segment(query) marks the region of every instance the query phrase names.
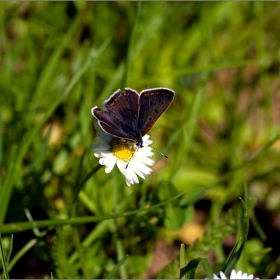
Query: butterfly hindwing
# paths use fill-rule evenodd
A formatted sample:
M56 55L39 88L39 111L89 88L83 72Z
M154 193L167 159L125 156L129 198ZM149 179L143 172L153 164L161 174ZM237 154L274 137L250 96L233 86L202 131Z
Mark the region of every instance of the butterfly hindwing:
M143 136L148 132L158 119L169 106L173 100L175 92L171 90L166 88L157 88L153 89L145 90L140 93L140 101L139 99L140 110L138 120L138 128L141 132L142 136Z
M103 110L97 107L92 108L92 113L98 120L100 125L104 131L114 136L122 138L133 139L137 139L142 137L138 128L139 102L139 96L136 91L129 89L125 89L124 93L120 90L116 91L109 99L105 101L104 105L107 110Z
M126 134L122 131L120 131L113 121L111 116L108 111L104 111L97 107L93 107L95 108L92 108L92 112L93 116L95 116L98 121L98 122L101 127L105 132L117 137L123 138L127 138L127 134Z

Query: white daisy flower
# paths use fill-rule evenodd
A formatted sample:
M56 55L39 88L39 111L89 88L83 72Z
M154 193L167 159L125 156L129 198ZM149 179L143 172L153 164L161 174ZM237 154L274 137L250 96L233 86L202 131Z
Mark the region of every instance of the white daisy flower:
M117 138L111 135L104 132L96 121L94 125L97 131L96 139L99 145L93 144L91 146L94 151L95 157L99 158L99 162L101 165L105 165L105 172L107 173L111 172L114 166L116 165L125 177L128 186L139 182L137 175L144 179L146 178L146 176L152 172L152 169L148 167L153 165L154 161L150 157L154 154L151 147L149 146L152 142L147 134L142 138L143 142L142 147L138 147L134 144L125 139Z
M280 276L278 274L275 279L280 279Z
M259 279L260 278L254 278L253 274L249 274L249 275L246 273L244 273L240 270L236 272L233 268L229 277L230 278L227 278L223 272L221 270L219 274L221 276L219 277L214 274L213 276L213 279Z

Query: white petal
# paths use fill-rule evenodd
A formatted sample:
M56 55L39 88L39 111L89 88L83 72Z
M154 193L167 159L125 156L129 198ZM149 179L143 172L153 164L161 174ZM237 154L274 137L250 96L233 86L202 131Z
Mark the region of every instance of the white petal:
M110 173L115 165L116 161L116 158L115 161L111 161L108 165L106 165L105 171L106 173Z
M116 158L114 157L109 157L107 158L101 158L100 157L99 162L101 165L105 165L107 168L107 166L111 166L111 165L116 163Z
M106 157L113 156L113 154L109 152L105 151L107 152L101 151L95 151L94 153L95 157L99 158L102 157Z
M257 279L259 278L254 278L253 274L249 274L249 275L246 273L244 273L240 270L236 272L234 269L231 271L230 278L231 279Z
M137 160L137 162L140 162L147 165L153 165L154 161L151 159L147 157L139 158L140 157L135 157L135 160Z
M235 277L237 277L237 271L236 273L235 269L233 269L230 274L230 279L239 279Z
M227 278L223 272L221 270L220 272L220 276L221 278L219 279L227 279Z
M150 174L152 171L153 170L148 167L142 162L138 160L133 160L133 164L134 168L136 168L140 171L145 174Z
M126 178L126 184L130 187L133 183L133 181Z
M135 171L137 174L140 173L143 175L139 175L143 178L144 176L144 178L148 176L147 175L151 174L152 170L145 170L145 171L142 169L135 168Z
M107 152L101 152L102 157L115 157L113 153L111 152L105 151Z
M139 183L138 177L137 176L132 168L131 167L128 171L127 169L127 173L129 173L132 178L133 182L135 183Z
M143 157L149 157L154 155L153 151L152 153L151 150L142 148L142 149L137 151L135 154L136 156Z
M127 162L121 161L122 160L118 160L117 163L117 165L119 169L122 173L125 176L127 185L129 186L135 183L139 183L139 181L134 171L134 170L131 169L130 165L131 161L127 167Z
M136 172L136 174L144 179L145 179L146 176L151 173L152 170L149 168L144 164L136 158L132 158L128 165L128 168L127 168L132 175L134 179L133 179L135 183L136 181L134 177L135 175Z
M138 167L133 166L133 169L136 174L142 178L145 179L145 177L148 175L146 174L137 168Z
M102 156L101 153L102 152L97 152L99 153L94 153L94 156L98 158L100 158Z
M125 175L126 171L125 168L127 164L126 162L119 160L117 160L117 166L121 172Z
M146 146L148 146L153 143L151 142L153 141L149 140L150 136L148 135L144 135L146 136L142 137L143 144L144 148Z

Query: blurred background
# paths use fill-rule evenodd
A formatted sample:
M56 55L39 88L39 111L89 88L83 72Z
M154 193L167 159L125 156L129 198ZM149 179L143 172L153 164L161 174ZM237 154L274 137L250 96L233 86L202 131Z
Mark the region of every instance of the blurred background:
M240 236L240 214L243 208L240 198L247 197L247 205L250 218L250 229L243 253L236 267L261 278L273 278L280 273L280 242L280 149L279 135L280 113L279 62L280 58L280 3L270 2L0 2L0 226L4 253L9 264L9 274L11 278L76 278L178 278L179 269L178 256L181 242L186 244L188 261L196 257L205 257L217 273L221 269L229 253ZM167 160L155 151L153 173L138 184L127 188L123 175L116 168L108 174L99 165L90 147L95 141L94 117L90 114L92 106L98 106L114 92L127 86L139 92L146 88L166 87L175 91L175 100L149 133L155 147L169 156ZM100 217L99 221L76 225L53 226L53 220L60 219L68 220L72 217ZM10 224L33 219L47 221L43 228L14 227ZM74 214L71 206L76 189L95 167L96 171L83 186L78 198ZM109 220L102 217L107 214L128 212L139 209L135 215ZM161 203L185 191L182 196L147 212L139 210ZM204 277L202 268L197 274L200 278Z

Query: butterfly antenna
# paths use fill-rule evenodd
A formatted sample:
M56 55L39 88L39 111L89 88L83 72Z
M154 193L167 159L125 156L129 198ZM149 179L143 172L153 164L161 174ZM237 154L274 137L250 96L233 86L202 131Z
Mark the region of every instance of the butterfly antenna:
M159 153L166 158L168 158L166 155L154 147L150 145L148 145Z
M154 147L150 145L150 147L151 147L158 152L163 156L166 158L168 158L166 155Z

